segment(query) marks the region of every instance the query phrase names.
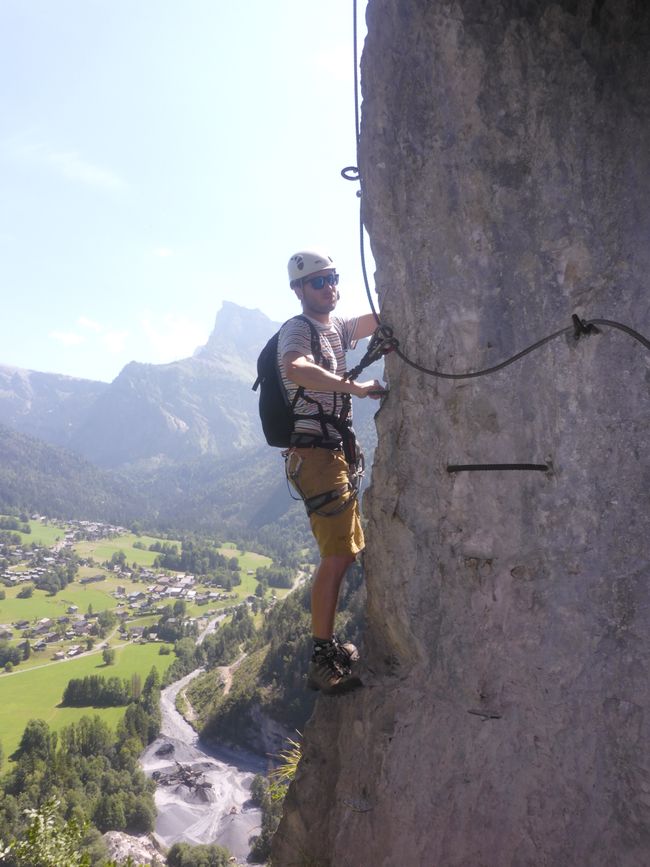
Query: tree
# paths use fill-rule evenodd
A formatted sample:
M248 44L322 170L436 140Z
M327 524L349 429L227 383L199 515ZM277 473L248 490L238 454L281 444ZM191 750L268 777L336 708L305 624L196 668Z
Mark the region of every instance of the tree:
M108 647L102 651L102 657L104 662L106 666L113 665L115 661L115 649Z
M229 867L230 853L222 847L213 844L207 845L192 846L186 843L177 843L172 846L167 855L167 864L171 867Z
M102 796L93 814L93 820L98 829L103 833L109 830L117 830L121 831L125 830L127 826L124 805L124 799L121 793L116 793Z
M81 852L80 848L85 829L74 820L62 821L58 814L59 801L51 798L39 810L29 809L24 812L30 822L21 840L15 840L3 851L0 843L0 859L6 854L16 867L72 867L92 867L89 856Z
M259 774L254 777L252 782L250 791L251 799L255 806L261 807L264 799L268 791L268 784L265 777Z
M126 818L129 831L136 834L143 834L152 832L155 826L156 812L154 807L150 801L144 801L138 798L132 798Z
M142 693L142 680L140 674L136 672L132 673L130 688L131 698L136 701L139 699Z
M20 741L18 749L18 753L21 757L26 755L44 760L48 759L50 755L52 746L52 737L47 723L41 719L32 719L27 723Z
M120 550L112 555L110 562L110 566L113 567L117 566L121 568L125 566L127 561L126 555L124 551Z
M110 629L111 629L117 624L117 616L110 610L100 611L97 617L97 622L99 629L100 636L105 637Z

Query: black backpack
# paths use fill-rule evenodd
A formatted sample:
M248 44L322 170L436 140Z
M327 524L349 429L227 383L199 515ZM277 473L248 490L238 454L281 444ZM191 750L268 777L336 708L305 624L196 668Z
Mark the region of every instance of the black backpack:
M282 383L277 357L279 332L276 332L269 340L261 352L257 361L257 378L252 388L255 392L260 387L259 412L263 430L267 443L272 446L285 448L289 447L294 425L294 420L298 417L294 412L296 402L303 393L304 389L300 386L291 402ZM321 365L323 361L319 336L316 328L308 318L301 315L292 318L304 320L310 326L311 335L312 355L316 364Z

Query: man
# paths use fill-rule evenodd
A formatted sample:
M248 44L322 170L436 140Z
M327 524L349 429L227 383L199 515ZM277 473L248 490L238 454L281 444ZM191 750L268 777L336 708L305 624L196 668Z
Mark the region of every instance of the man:
M328 694L348 691L361 685L361 681L351 673L351 664L359 658L354 644L340 644L333 631L340 587L346 571L364 546L354 479L356 459L347 426L341 423L349 396L379 398L385 391L377 380L361 382L345 381L345 351L354 347L357 340L371 335L377 326L373 313L350 319L332 315L339 299L338 276L333 259L317 251L302 251L292 256L288 264L290 285L301 303L303 314L316 329L320 359L314 359L312 327L303 319L291 319L282 326L278 342L278 361L283 383L290 401L294 401L294 430L286 457L288 478L306 503L313 533L319 546L320 562L314 574L311 596L312 627L314 646L309 669L308 686Z

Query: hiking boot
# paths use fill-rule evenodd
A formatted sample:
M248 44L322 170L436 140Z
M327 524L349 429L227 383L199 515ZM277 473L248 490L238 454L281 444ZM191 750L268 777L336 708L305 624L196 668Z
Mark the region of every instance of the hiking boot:
M333 642L327 649L321 650L313 655L309 667L307 684L310 689L318 690L328 695L346 693L362 686L361 680L351 672L351 663L358 658L358 653L353 644L343 645Z
M353 663L357 662L360 658L359 653L355 645L350 642L341 643L335 634L332 639L332 640L337 652L337 661L345 668L349 671Z

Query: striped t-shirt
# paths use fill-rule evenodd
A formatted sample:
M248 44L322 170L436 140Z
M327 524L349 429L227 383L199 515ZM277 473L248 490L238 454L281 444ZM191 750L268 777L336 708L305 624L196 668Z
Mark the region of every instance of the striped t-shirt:
M330 323L326 325L310 318L320 337L321 366L326 368L329 361L329 371L341 377L346 373L346 363L345 352L357 346L354 337L358 318L345 318L337 316L330 316ZM283 384L291 402L299 386L287 377L282 360L284 355L289 352L297 352L313 362L311 331L307 322L295 318L286 322L280 330L278 342L278 362ZM341 393L327 392L317 392L305 389L306 396L320 403L324 414L338 415L341 409ZM322 427L316 417L313 421L309 419L297 419L294 428L295 432L322 435ZM301 397L297 400L294 412L300 415L319 416L319 407ZM338 441L342 438L332 426L327 425L328 433L332 440Z

